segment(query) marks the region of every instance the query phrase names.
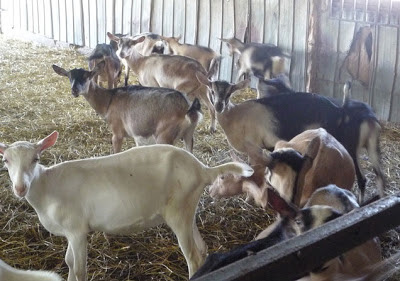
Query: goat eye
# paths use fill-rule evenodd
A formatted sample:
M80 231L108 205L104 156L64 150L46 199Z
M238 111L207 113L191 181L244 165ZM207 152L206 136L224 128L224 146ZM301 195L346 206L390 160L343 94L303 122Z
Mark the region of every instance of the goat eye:
M4 158L2 161L4 162L2 163L8 163L8 160Z
M296 221L294 222L298 225L301 225L302 224L302 220L300 218L298 218L294 220Z
M33 159L33 163L35 163L39 162L39 158L37 157Z
M224 176L220 176L220 179L223 180L224 180Z

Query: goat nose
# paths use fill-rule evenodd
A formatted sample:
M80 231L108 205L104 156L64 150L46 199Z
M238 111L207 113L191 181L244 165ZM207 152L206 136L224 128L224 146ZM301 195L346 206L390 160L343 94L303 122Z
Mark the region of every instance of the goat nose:
M222 103L217 103L215 107L215 110L219 113L221 113L223 111L224 107Z
M72 92L71 90L73 96L76 97L80 96L79 95L79 93L77 89L76 88L72 88Z
M17 186L18 185L14 186L14 190L16 195L20 197L24 197L26 195L27 191L27 189L25 185Z

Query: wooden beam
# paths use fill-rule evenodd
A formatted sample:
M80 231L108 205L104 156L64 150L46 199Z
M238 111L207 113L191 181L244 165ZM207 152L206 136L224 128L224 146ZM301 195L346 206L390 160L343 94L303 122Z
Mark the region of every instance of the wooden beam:
M378 235L395 227L400 224L400 194L383 198L373 203L361 208L355 210L337 219L327 223L320 227L307 232L297 237L282 242L258 253L253 255L196 279L196 281L205 281L218 280L222 281L235 280L277 280L281 281L297 279L316 267L333 258L361 244Z

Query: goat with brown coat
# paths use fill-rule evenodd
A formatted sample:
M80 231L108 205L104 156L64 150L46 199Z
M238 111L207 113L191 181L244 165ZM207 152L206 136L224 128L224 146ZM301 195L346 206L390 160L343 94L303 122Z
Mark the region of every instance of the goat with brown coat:
M168 46L170 54L177 55L186 56L194 59L198 61L204 68L208 73L209 77L213 77L218 73L221 56L214 51L210 48L202 46L196 45L178 43L182 36L172 37L160 36L162 40L166 42Z
M215 132L215 111L209 96L207 87L198 81L196 77L196 73L201 73L206 76L209 75L199 62L191 58L183 56L165 55L159 55L143 56L135 49L135 45L145 40L144 36L134 39L125 37L119 38L110 33L107 33L110 39L118 42L119 54L120 57L127 60L129 66L138 78L140 84L144 86L155 87L163 87L175 89L187 95L190 100L197 98L204 102L209 110L211 117L210 131Z
M137 145L142 145L144 139L154 138L156 143L161 144L174 144L178 139L183 138L187 150L191 152L193 148L193 133L198 122L202 117L200 110L200 103L196 98L191 107L185 96L181 93L172 89L137 86L132 86L113 89L105 89L97 85L92 79L100 70L105 64L101 63L92 71L88 71L81 69L73 69L68 71L53 64L54 71L59 75L68 77L71 83L72 96L77 97L82 94L99 115L105 118L113 133L112 140L113 149L114 153L120 152L123 139L128 136L133 137Z
M114 49L111 45L107 44L98 44L89 57L88 62L89 70L93 70L97 64L104 61L104 66L100 72L100 73L95 75L94 79L99 86L101 82L107 81L108 85L108 89L115 88L118 86L119 81L121 74L121 64L119 59Z

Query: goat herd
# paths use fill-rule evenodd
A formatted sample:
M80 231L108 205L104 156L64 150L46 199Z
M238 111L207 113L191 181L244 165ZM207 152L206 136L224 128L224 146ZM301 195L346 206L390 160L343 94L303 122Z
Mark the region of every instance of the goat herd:
M356 208L364 202L366 180L360 169L358 158L360 151L365 148L375 172L379 196L384 196L384 177L380 164L379 137L381 127L373 111L367 104L350 99L351 83L345 85L343 102L327 98L317 94L296 92L292 90L284 68L287 55L276 46L256 43L245 44L234 38L222 40L228 45L231 55L237 53L238 82L233 84L212 79L218 71L221 57L214 51L208 48L179 43L179 38L170 38L148 33L132 37L107 33L112 44L99 44L89 58L89 70L79 69L67 70L53 64L53 69L59 75L68 77L73 97L83 96L97 113L105 119L112 132L113 155L65 162L48 167L38 164L41 153L55 144L59 133L55 132L36 143L21 141L8 145L0 143L0 151L12 182L13 191L17 197L26 199L37 213L40 221L49 232L66 237L68 241L65 261L69 268L68 281L86 281L87 235L91 230L114 234L127 234L165 223L173 230L186 260L190 278L194 279L279 242L305 232ZM268 204L280 214L276 222L261 233L256 240L226 253L214 253L207 256L207 247L200 234L195 222L196 208L205 188L209 185L212 198L228 197L243 193L265 209ZM375 238L328 262L300 280L362 280L376 271L382 260L379 241ZM210 168L200 162L192 153L195 128L202 116L200 101L208 108L211 117L210 132L214 132L218 121L231 147L249 156L249 165L237 160ZM53 272L15 270L0 260L0 280L62 280ZM258 78L258 98L235 104L229 100L235 92L248 86L249 80L238 81L246 72ZM133 137L138 147L121 152L122 141L126 137ZM138 77L140 85L128 86L129 69ZM117 87L121 73L121 64L125 65L125 87ZM358 200L350 191L356 177L358 181L359 193ZM186 150L171 146L181 139L184 143ZM164 45L168 47L170 54L154 54L163 53ZM100 87L101 82L107 82L108 88ZM264 149L274 150L265 154Z

